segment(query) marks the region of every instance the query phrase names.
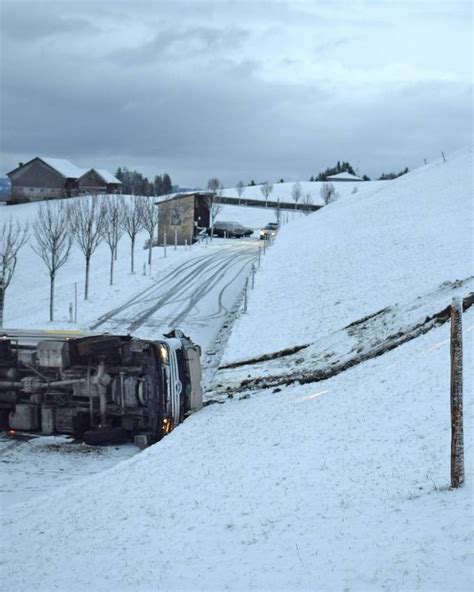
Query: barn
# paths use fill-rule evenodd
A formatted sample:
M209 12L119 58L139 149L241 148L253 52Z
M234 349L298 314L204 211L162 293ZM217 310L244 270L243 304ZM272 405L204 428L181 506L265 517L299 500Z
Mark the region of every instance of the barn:
M22 203L47 199L63 198L76 196L82 193L92 192L91 187L101 188L101 192L110 193L118 191L122 183L107 171L100 169L98 173L96 169L82 169L65 159L42 157L36 157L26 163L19 163L18 167L7 174L11 182L11 196L8 203Z
M176 236L176 240L178 245L191 244L196 242L200 230L210 227L210 214L214 197L214 194L209 192L192 192L165 196L158 201L159 212L158 235L160 244L164 244L165 238L168 244L173 244Z
M116 193L120 193L122 184L120 180L118 179L108 171L104 169L100 169L92 168L83 174L79 179L79 190L80 194Z

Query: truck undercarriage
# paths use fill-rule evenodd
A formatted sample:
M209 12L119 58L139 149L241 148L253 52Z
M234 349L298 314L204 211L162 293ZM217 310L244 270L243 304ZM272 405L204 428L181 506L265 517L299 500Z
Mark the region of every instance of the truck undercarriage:
M0 427L13 431L34 432L46 435L69 434L90 444L104 444L134 439L141 448L159 440L185 418L188 413L201 407L202 399L199 347L178 331L156 341L144 340L107 334L78 336L59 332L31 332L8 330L0 335Z

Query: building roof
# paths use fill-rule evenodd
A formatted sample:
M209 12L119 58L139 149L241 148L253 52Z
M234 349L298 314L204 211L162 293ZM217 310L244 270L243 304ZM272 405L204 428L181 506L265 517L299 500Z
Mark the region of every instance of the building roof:
M52 158L48 157L37 157L42 161L66 178L71 178L76 179L83 175L87 171L78 167L69 161L65 159Z
M341 180L363 181L363 179L357 176L351 174L347 172L344 172L333 175L327 177L327 180L336 180L334 181Z
M183 192L173 193L154 197L156 204L174 200L188 197L196 195L208 196L213 194L207 190L196 190L198 191Z
M15 169L6 174L9 175L28 165L36 160L40 160L47 165L52 168L65 178L78 179L90 171L93 170L108 184L122 184L121 181L105 169L84 169L78 167L68 160L64 159L47 157L36 157L31 160L19 166Z

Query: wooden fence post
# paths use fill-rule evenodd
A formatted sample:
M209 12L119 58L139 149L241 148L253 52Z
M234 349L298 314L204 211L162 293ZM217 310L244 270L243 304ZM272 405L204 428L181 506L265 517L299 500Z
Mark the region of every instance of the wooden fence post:
M248 304L248 277L246 280L244 292L244 307L243 312L245 313L247 312Z
M451 309L451 343L450 347L451 363L451 487L456 488L460 486L464 481L464 449L463 426L463 402L462 398L463 390L463 358L462 335L462 319L463 307L461 298L453 298Z

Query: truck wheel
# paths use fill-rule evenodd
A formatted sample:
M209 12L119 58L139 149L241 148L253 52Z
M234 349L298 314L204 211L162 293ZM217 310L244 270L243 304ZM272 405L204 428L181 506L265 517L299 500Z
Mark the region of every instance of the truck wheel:
M84 434L84 443L91 445L96 445L119 444L124 443L130 440L130 433L122 427L103 427L85 431Z

